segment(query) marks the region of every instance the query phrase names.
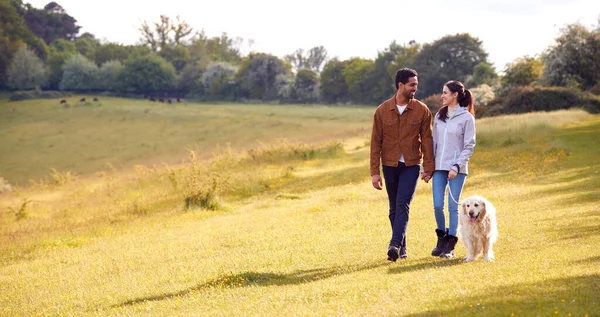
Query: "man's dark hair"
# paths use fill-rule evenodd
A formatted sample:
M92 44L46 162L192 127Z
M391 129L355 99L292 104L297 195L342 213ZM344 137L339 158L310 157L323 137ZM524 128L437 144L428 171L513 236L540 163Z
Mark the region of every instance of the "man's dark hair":
M416 71L412 69L408 68L403 68L398 70L396 74L395 83L396 89L398 89L399 83L406 84L411 77L417 77L418 75Z

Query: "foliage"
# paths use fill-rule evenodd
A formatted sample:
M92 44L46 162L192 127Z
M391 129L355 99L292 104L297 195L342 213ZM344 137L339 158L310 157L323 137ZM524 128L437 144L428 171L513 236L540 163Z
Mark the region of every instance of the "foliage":
M188 210L195 208L203 208L209 210L217 210L221 208L220 204L218 202L218 195L222 188L222 184L218 174L214 173L208 175L199 168L201 168L194 151L190 151L190 163L183 184L185 207Z
M422 99L422 102L426 104L430 110L433 115L435 115L440 108L442 107L441 94L434 94Z
M117 91L121 90L119 82L120 75L124 68L123 64L118 60L113 60L103 63L102 66L98 69L96 85L95 89L110 91Z
M175 70L179 73L185 68L190 59L190 55L188 49L181 44L174 46L165 46L160 50L159 55L174 66Z
M482 106L486 106L495 98L495 94L493 90L489 85L483 84L475 88L471 88L470 90L473 95L474 101L474 105L477 107Z
M589 30L581 24L571 24L561 30L561 33L556 40L556 44L548 50L544 57L544 65L545 65L543 77L545 83L549 85L567 86L571 80L576 82L575 86L585 89L592 87L600 82L600 27Z
M25 46L29 49L35 52L36 55L44 61L48 55L48 48L44 42L33 34L26 25L22 15L25 9L21 1L17 0L12 0L8 1L0 1L0 90L6 87L7 76L8 68L15 53L21 46Z
M535 111L548 111L562 109L567 109L573 107L582 106L581 94L577 90L561 87L534 87L520 86L509 89L505 97L500 100L503 108L503 113L523 113Z
M179 94L184 95L190 95L196 98L204 96L204 84L202 80L202 76L205 69L199 66L199 64L194 62L190 62L192 63L187 63L186 67L182 71L179 77L177 89Z
M344 70L348 62L335 58L328 61L325 65L323 70L320 75L320 86L321 100L327 103L333 103L349 101L351 97L348 91L348 87L344 75Z
M374 63L372 60L357 58L351 58L345 66L343 73L349 94L351 95L353 100L359 103L369 103L373 100L370 88L375 84L369 80L374 70Z
M419 87L418 96L426 97L432 94L440 92L444 83L450 80L463 80L473 73L475 66L482 62L487 62L487 55L482 46L482 41L474 37L467 33L451 35L445 36L431 44L425 44L414 60L414 69L419 73Z
M287 74L289 71L281 60L275 56L262 53L251 53L248 57L244 58L236 76L237 81L239 81L243 96L251 99L272 100L276 100L278 91L276 84L276 79L278 75Z
M498 76L495 70L492 65L486 62L481 62L474 67L471 82L467 83L467 87L477 87L481 85L493 86L495 81L497 80Z
M225 62L216 62L209 65L206 70L202 75L202 80L204 87L204 96L210 100L230 100L235 98L235 84L233 80L237 70L237 67Z
M176 21L172 21L167 15L161 15L159 23L154 22L152 27L145 20L139 30L142 34L141 40L151 48L154 52L158 52L168 47L174 48L184 43L186 37L190 36L194 30L186 21L181 21L179 16L176 17Z
M297 100L302 103L312 103L317 102L319 95L319 86L318 76L316 72L310 69L299 69L296 75L295 86L294 88Z
M171 91L175 87L176 81L176 73L175 68L161 57L155 54L149 54L147 55L130 57L125 63L121 76L122 85L123 89L132 91L138 93L149 94L154 93Z
M106 43L96 48L95 53L95 61L97 65L101 65L108 61L115 60L120 60L123 64L129 57L134 56L148 55L151 51L148 47L144 46L127 46L114 43Z
M100 41L95 38L92 34L88 33L84 33L79 37L75 41L75 45L78 53L82 55L88 59L95 62L96 58L95 57L96 49L101 46Z
M89 60L80 54L76 54L71 56L65 63L63 66L63 74L60 86L60 90L81 91L89 91L97 88L98 68L95 63Z
M75 39L81 27L76 24L77 20L68 14L62 6L55 2L50 2L42 9L33 8L31 5L27 4L24 14L25 21L30 30L37 36L42 39L48 44L52 43L57 39L63 39L71 41Z
M540 78L543 66L542 62L538 59L533 57L525 56L517 59L511 63L507 64L501 81L503 90L505 91L511 87L520 86L526 86L534 83Z
M242 56L241 57L240 47L244 40L240 37L232 38L225 33L208 39L203 30L194 37L186 47L189 51L191 60L197 64L202 68L206 67L209 63L221 61L237 65L241 62Z
M22 90L26 90L38 88L46 82L47 70L42 60L36 56L34 52L23 47L21 47L16 53L8 70L8 86L13 89Z
M59 90L63 75L63 66L66 61L72 56L77 54L77 50L74 43L63 39L58 39L51 43L50 47L50 51L48 59L46 63L49 69L49 77L47 83L46 88L50 89Z
M284 60L290 63L294 71L297 71L304 68L313 70L314 72L319 73L326 62L327 62L328 56L327 50L322 46L316 46L305 52L302 48L298 49L293 53L284 56Z

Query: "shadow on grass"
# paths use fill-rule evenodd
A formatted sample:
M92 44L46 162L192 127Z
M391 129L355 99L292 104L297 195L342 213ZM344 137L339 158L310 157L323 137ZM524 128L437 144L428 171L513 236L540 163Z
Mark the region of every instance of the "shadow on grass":
M547 280L535 283L527 283L496 287L492 285L485 291L473 296L441 301L439 306L457 306L450 309L432 309L428 311L409 315L413 317L436 316L573 316L591 316L600 312L600 275L590 275ZM482 276L481 283L486 283Z
M394 274L398 274L417 271L427 270L453 266L465 263L461 258L447 259L441 259L432 257L432 258L427 260L423 260L419 263L407 262L407 265L403 265L402 260L398 260L398 266L390 267L387 273Z
M364 265L350 266L341 266L326 268L320 268L308 270L300 270L290 273L286 273L256 272L250 271L234 274L225 275L180 291L160 294L137 298L114 305L112 307L121 307L133 305L146 302L166 300L180 296L184 296L193 292L214 288L235 288L253 286L269 286L274 285L278 286L287 285L295 285L308 283L332 277L375 268L388 265L386 262L379 262Z

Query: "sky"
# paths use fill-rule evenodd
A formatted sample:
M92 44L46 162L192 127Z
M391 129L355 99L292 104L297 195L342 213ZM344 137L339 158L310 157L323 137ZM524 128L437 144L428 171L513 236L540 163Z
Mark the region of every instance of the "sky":
M144 22L158 22L161 14L174 18L179 16L196 30L203 30L208 37L219 36L225 32L230 37L243 39L241 50L245 53L252 51L268 53L281 57L300 48L307 50L316 46L324 46L330 58L337 57L343 60L355 57L373 59L394 40L399 44L408 44L412 39L421 44L430 43L445 36L460 33L468 33L482 41L483 48L488 54L488 60L500 73L508 63L520 57L539 55L554 43L562 28L569 24L580 23L589 28L597 25L600 18L600 0L467 0L459 1L437 0L406 1L372 0L367 1L311 0L292 1L286 0L181 0L157 1L105 0L101 1L57 0L59 4L83 26L80 33L89 32L104 41L125 44L137 44L140 40L139 26ZM50 1L23 0L37 8L42 8Z

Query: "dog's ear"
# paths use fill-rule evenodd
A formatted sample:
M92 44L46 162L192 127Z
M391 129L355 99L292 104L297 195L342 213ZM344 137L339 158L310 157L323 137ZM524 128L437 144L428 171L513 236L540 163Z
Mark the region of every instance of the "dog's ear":
M486 201L485 200L481 200L482 210L480 214L482 217L482 218L486 215L487 211Z
M465 214L466 215L467 214L466 207L466 202L462 201L464 202L461 204L462 211L464 215Z

